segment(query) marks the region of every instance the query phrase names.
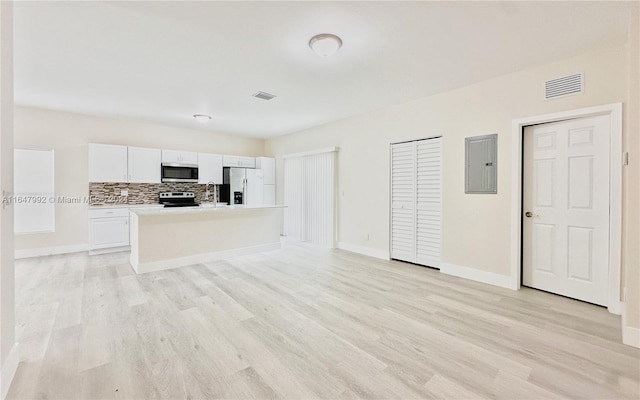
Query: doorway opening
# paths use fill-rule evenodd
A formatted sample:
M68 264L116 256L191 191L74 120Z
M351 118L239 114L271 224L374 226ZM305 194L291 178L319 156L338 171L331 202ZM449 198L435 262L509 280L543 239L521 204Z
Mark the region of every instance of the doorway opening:
M287 207L284 213L284 234L289 238L329 248L334 248L336 240L336 214L337 206L336 197L337 167L337 147L333 147L309 152L288 155L284 156L284 199Z

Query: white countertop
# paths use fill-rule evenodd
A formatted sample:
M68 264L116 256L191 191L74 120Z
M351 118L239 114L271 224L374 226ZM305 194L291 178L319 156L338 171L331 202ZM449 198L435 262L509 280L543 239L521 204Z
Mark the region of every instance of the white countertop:
M94 205L89 207L90 211L92 209L118 209L127 208L131 209L138 208L161 208L164 206L161 204L137 204L133 205L123 204L107 204L105 205Z
M227 212L241 210L266 209L273 209L284 208L287 206L281 205L247 206L243 205L220 206L215 207L210 203L204 203L199 206L191 207L171 207L167 208L161 207L142 207L132 208L131 212L139 216L156 215L166 215L203 213L218 212Z

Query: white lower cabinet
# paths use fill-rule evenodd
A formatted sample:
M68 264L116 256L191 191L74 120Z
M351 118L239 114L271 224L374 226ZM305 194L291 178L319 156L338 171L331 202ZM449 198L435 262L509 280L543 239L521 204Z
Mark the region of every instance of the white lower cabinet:
M115 209L109 209L89 210L89 250L95 250L127 246L130 246L130 233L129 212L129 208L119 208Z

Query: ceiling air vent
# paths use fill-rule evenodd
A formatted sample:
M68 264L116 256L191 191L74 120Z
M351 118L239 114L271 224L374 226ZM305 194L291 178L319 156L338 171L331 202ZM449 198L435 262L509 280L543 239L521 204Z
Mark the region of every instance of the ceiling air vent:
M568 95L582 93L584 90L584 74L580 73L545 81L545 99L551 99L566 96Z
M257 92L253 94L253 98L254 97L265 100L270 100L276 97L275 95L268 93L260 91Z

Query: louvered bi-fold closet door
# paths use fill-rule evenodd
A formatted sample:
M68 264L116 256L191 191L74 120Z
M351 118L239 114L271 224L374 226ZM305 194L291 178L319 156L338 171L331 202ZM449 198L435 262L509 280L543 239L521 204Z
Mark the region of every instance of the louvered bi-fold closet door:
M416 183L415 142L395 144L391 146L391 251L391 258L404 261L416 262L416 232L415 217Z
M442 137L416 141L416 263L433 267L439 267L441 258L441 214L442 192Z

